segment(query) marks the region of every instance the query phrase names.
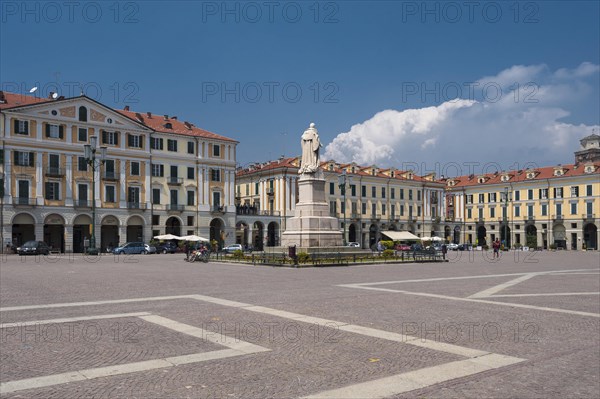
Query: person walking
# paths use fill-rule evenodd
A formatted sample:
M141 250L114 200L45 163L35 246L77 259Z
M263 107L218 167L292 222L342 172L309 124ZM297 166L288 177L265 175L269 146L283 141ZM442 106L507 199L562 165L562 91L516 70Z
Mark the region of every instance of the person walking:
M493 242L493 258L499 258L499 251L501 244L498 238Z

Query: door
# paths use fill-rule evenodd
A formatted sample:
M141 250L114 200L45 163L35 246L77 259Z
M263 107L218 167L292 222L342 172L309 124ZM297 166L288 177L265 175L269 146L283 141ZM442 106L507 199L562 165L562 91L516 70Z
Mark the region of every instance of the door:
M79 184L77 185L78 189L78 202L80 206L87 206L88 196L88 185L86 184Z
M59 159L60 159L58 154L49 154L49 172L54 175L58 174L59 170Z
M128 196L127 201L131 208L137 208L139 207L139 203L140 193L139 187L129 187L128 190Z
M25 180L20 180L18 184L18 203L21 204L28 204L29 202L29 181Z
M106 160L105 163L105 176L110 179L115 178L115 167L114 160Z

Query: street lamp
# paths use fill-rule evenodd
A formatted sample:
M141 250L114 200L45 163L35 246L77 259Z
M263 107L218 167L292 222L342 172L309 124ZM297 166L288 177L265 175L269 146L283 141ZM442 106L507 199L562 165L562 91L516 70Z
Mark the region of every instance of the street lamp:
M343 223L344 227L343 234L343 245L345 246L347 245L346 234L346 186L352 184L352 177L347 176L346 169L338 177L338 186L340 189L344 199L343 206L343 218L344 222Z
M511 199L509 193L509 188L505 186L503 194L502 192L501 195L501 201L503 204L503 222L504 240L506 241L506 245L510 248L511 241L509 237L508 236L508 202L512 200Z
M96 214L95 189L96 170L97 170L105 163L107 147L100 147L100 156L98 160L96 158L98 136L90 136L90 144L84 144L84 156L86 163L92 168L92 229L90 241L90 245L88 249L88 254L93 255L98 255L98 249L96 248L95 227Z
M0 171L0 184L1 182L0 189L0 253L4 253L4 233L3 235L4 227L3 211L4 207L4 198L5 190L4 173Z

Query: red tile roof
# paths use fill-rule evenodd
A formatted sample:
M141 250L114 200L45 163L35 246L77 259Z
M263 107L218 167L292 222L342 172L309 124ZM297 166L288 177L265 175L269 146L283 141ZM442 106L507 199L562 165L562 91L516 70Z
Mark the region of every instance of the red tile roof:
M506 172L502 172L479 175L461 176L454 178L450 178L444 179L445 183L451 180L455 181L455 185L447 187L450 189L476 186L517 183L528 181L538 181L548 179L579 176L586 175L585 170L585 162L580 164L569 164L557 166L550 166L525 170L514 170ZM593 163L595 170L592 174L600 175L600 162ZM559 168L563 170L562 176L555 176L554 171ZM528 172L535 172L535 177L527 179ZM502 176L506 174L510 177L508 181L502 181ZM479 183L481 177L485 177L485 182Z
M38 103L51 102L56 100L44 98L40 98L32 96L14 93L0 91L0 110L5 109Z

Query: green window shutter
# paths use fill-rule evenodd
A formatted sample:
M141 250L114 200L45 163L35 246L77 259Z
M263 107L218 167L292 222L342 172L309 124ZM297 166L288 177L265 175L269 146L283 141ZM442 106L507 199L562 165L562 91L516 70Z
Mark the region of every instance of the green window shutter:
M46 137L50 137L50 126L51 125L47 124L45 126L45 131Z
M102 143L105 144L107 143L107 132L103 130L102 133Z
M16 151L13 151L13 154L14 158L13 156L14 164L17 165L18 165L18 153L20 152Z
M118 143L119 138L119 134L118 132L114 132L114 145L116 146L120 145Z
M65 126L61 125L59 127L59 139L63 139L64 135L64 127Z
M14 125L13 134L17 133L18 131L18 125L19 121L16 119L14 119Z
M34 166L34 160L35 154L34 152L30 152L29 155L29 166Z

